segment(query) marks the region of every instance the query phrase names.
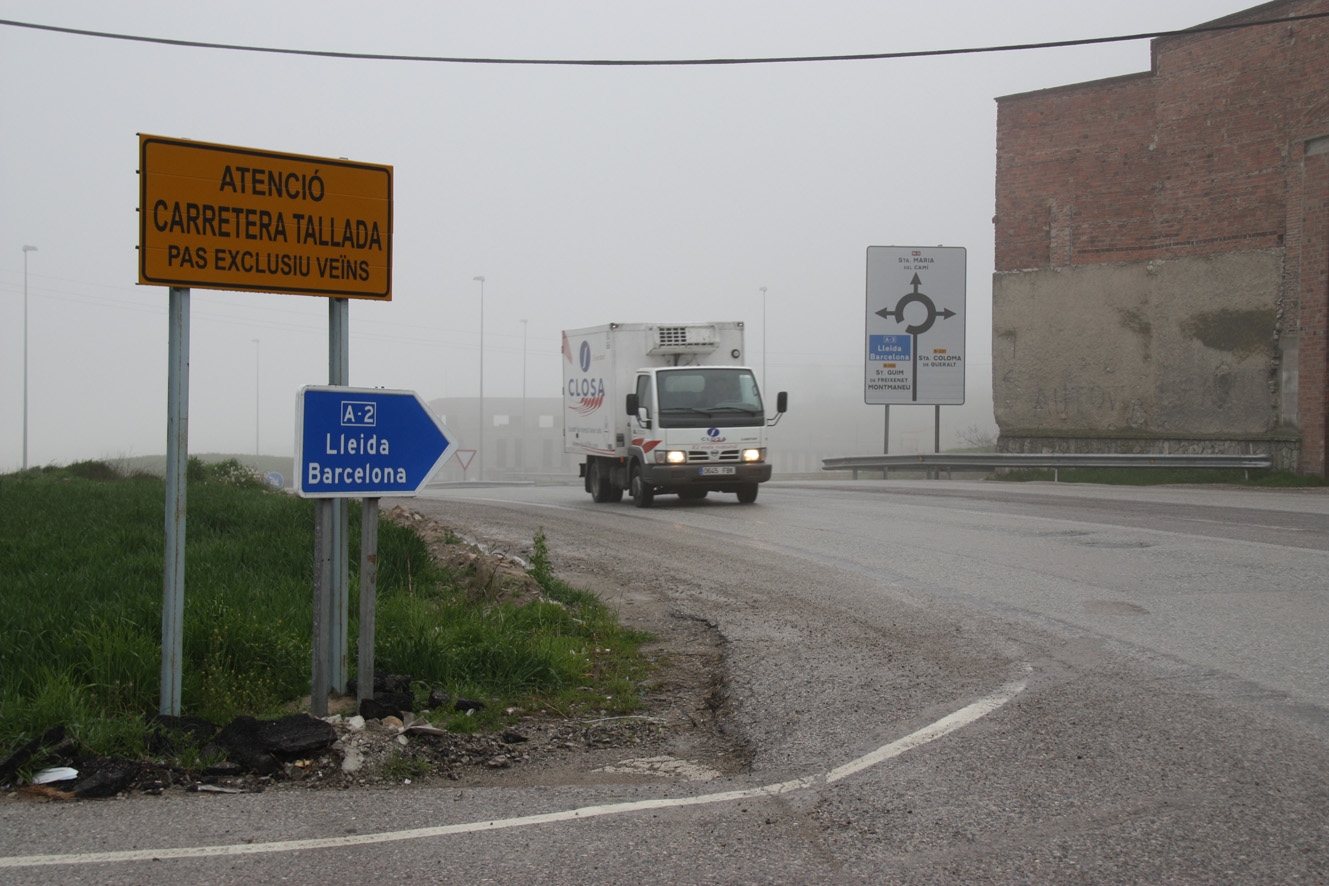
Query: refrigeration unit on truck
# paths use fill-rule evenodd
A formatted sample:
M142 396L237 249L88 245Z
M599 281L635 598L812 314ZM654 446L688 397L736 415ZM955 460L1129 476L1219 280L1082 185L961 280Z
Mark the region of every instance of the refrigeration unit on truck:
M637 507L649 507L657 494L675 494L685 499L701 499L711 492L736 493L741 504L756 501L759 484L771 478L772 468L767 459L766 427L774 425L787 409L787 393L778 394L776 414L768 420L755 373L743 363L745 352L741 321L685 324L612 324L563 332L565 451L585 456L579 471L594 502L618 502L626 490Z

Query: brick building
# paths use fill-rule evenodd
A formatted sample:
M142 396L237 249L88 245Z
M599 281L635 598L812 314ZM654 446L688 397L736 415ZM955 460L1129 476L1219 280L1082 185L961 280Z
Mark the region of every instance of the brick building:
M1329 264L1329 18L1287 21L1298 16L1329 13L1329 0L1278 0L1152 43L1151 72L998 98L994 287L993 291L994 403L1001 448L1010 451L1270 452L1280 466L1325 476L1329 357L1326 347ZM1272 20L1278 23L1215 31L1206 28Z

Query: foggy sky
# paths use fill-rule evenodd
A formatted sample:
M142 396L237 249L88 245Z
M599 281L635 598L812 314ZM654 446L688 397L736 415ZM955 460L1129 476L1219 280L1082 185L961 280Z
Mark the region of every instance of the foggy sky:
M309 58L139 44L0 26L4 160L0 170L0 472L20 466L23 383L23 245L28 244L29 455L31 465L162 453L166 437L167 289L137 286L137 132L394 166L395 230L392 302L351 302L351 385L416 390L427 399L477 395L480 358L480 275L485 275L484 374L486 396L521 396L544 397L559 395L559 330L611 322L744 320L752 366L766 358L769 391L790 390L795 428L798 402L843 402L846 427L881 427L882 408L863 406L864 254L869 245L959 245L968 249L967 405L943 408L943 446L969 425L992 426L990 316L996 96L1148 70L1149 42L926 59L690 68L494 66ZM502 2L320 3L35 2L0 0L2 19L157 37L331 51L502 58L706 58L887 52L1062 40L1185 28L1254 6L1253 0L1124 0L1106 5L1043 0L864 0L860 2ZM253 452L257 422L263 454L291 453L297 389L327 382L327 302L320 297L193 290L189 451ZM931 437L931 408L893 408L892 434Z

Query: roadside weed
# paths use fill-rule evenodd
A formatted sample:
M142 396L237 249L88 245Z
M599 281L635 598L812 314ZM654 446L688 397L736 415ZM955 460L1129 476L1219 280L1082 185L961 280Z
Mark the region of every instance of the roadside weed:
M59 724L93 753L144 753L145 718L157 711L160 689L164 482L141 473L126 477L103 463L83 462L63 468L34 469L0 479L0 612L0 755ZM520 606L473 599L438 565L418 533L387 521L380 523L376 660L379 671L412 675L422 697L432 688L485 704L471 715L449 709L435 716L464 732L500 726L513 710L589 711L629 709L637 700L630 688L644 667L635 654L645 636L620 627L614 614L592 595L566 587L553 576L543 532L537 539L538 578L546 598ZM310 690L313 503L267 489L254 473L232 461L207 466L190 461L187 516L182 713L223 723L239 715L270 716L290 710ZM349 650L356 651L358 558L352 557ZM359 509L352 507L350 549L358 550Z

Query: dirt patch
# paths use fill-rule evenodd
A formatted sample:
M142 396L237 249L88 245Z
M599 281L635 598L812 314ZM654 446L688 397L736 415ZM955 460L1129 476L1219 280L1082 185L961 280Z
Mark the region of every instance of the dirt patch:
M500 602L520 605L543 598L543 590L527 572L528 563L523 559L474 541L468 541L456 530L402 506L396 506L382 513L382 519L410 528L422 538L434 559L449 570L472 597L490 602Z
M609 572L560 572L560 578L618 607L622 624L650 633L655 638L641 647L641 654L656 667L633 716L571 719L513 711L514 723L498 735L421 734L379 721L367 721L362 731L346 717L332 721L341 738L331 752L288 773L273 786L350 788L446 782L468 785L566 785L649 781L662 779L702 780L745 771L752 757L744 740L727 729L723 638L712 624L674 612L660 597L642 588L622 588ZM412 528L423 537L435 557L464 579L473 594L520 605L543 594L527 573L529 550L507 551L467 538L465 531L398 506L384 516ZM358 767L348 771L345 760L358 758Z

